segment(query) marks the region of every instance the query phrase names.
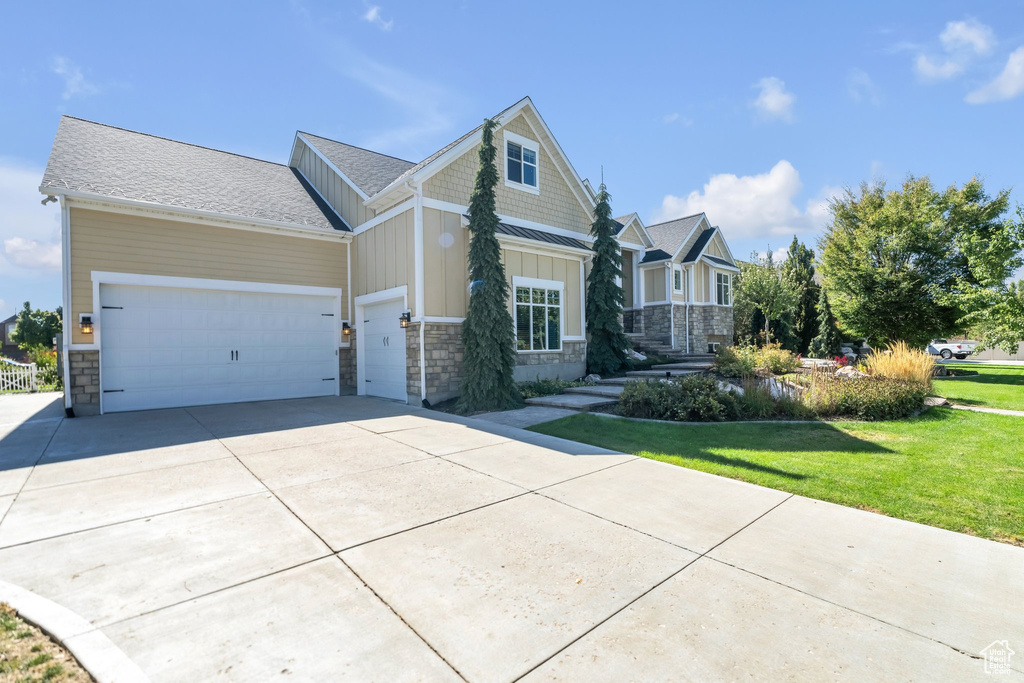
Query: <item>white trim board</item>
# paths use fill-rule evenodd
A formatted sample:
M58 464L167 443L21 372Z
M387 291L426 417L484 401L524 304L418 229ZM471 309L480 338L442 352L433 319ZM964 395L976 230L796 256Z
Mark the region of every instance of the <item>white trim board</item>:
M54 191L44 188L40 189L45 194L64 197L68 200L70 206L133 215L142 215L160 219L211 225L211 226L285 235L304 238L346 242L351 240L353 233L349 231L331 231L264 219L250 218L135 200L120 199L74 191Z
M300 140L333 171L357 193L364 201L370 197L361 189L343 172L332 162L310 141L300 132L296 131L296 141ZM294 153L295 143L293 143L293 150L290 159L294 162ZM292 167L298 170L297 166Z

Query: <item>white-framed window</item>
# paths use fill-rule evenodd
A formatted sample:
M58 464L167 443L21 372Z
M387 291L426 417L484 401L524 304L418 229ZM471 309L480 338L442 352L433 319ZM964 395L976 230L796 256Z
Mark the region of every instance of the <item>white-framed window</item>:
M716 273L716 282L717 304L726 306L731 305L731 275L724 273Z
M538 143L506 130L504 134L505 150L506 185L534 193L539 193L539 147Z
M684 292L684 278L682 266L673 266L673 291L680 294Z
M552 281L513 277L514 317L517 350L522 352L533 351L560 351L563 333L564 283Z

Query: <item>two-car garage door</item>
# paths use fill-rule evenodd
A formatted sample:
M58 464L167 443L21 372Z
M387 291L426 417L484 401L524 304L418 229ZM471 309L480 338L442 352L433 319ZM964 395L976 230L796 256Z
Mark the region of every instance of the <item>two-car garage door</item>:
M104 412L329 395L338 393L338 342L337 297L312 295L100 284L101 386Z

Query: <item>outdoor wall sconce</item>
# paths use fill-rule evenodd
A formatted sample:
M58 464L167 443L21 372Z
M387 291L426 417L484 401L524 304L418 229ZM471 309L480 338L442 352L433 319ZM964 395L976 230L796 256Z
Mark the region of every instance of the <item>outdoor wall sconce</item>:
M350 337L352 331L350 325L346 322L342 322L342 335L346 338Z
M404 329L409 327L411 320L411 313L407 311L400 315L400 327Z
M94 327L91 315L84 314L80 314L80 329L83 334L92 334L94 331Z

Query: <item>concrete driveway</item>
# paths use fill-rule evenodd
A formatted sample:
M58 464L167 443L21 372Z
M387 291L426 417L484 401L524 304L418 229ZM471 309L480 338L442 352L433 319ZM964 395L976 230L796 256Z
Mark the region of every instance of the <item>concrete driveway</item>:
M458 418L370 399L350 397L271 402L62 419L59 405L0 402L0 577L71 609L111 639L155 681L258 680L280 677L295 680L565 680L770 679L929 680L986 678L982 650L999 639L1018 652L1009 679L1024 679L1024 550L476 420Z

